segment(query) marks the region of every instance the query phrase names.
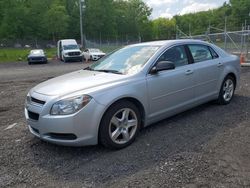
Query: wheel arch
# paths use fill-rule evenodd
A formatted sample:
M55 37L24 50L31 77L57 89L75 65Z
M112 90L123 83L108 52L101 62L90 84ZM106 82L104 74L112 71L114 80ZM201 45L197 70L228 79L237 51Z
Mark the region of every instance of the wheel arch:
M108 110L114 105L120 102L124 101L128 101L134 104L138 109L140 113L141 117L141 128L143 128L145 124L145 113L146 115L145 109L142 103L137 99L133 97L124 97L119 99L118 99L109 105L106 109L102 115L98 128L98 143L99 141L99 136L100 128L103 118Z
M235 88L237 84L237 79L236 75L232 72L231 72L227 74L225 78L228 76L231 76L234 80L235 84Z

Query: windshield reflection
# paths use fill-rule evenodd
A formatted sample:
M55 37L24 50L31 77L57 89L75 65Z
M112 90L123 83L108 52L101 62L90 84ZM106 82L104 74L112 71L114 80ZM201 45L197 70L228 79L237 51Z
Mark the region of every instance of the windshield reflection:
M159 48L159 46L146 46L141 45L143 46L131 46L123 48L101 59L97 62L91 65L90 67L91 69L96 71L105 70L111 70L119 72L123 74L129 74L129 75L138 73L149 59Z

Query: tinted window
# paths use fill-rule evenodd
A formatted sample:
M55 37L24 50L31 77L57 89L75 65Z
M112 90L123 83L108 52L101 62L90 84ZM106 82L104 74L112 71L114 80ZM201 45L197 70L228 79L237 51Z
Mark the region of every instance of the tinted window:
M188 45L189 48L193 57L195 63L204 61L213 59L213 58L209 49L208 46L202 45Z
M65 45L63 46L64 50L69 50L78 49L78 45Z
M170 61L174 63L175 65L175 67L177 67L181 66L186 65L188 64L188 60L184 46L178 46L174 47L168 50L162 55L160 57L158 60L158 62L161 61Z

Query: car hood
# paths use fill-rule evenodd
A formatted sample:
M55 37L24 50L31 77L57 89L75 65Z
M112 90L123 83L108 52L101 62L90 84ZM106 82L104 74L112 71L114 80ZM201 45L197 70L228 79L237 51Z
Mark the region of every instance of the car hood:
M73 49L69 50L63 50L64 53L73 52L80 52L80 53L82 52L78 49Z
M98 55L96 56L101 55L107 55L105 53L99 52L90 52L91 55Z
M28 57L45 57L45 54L29 54Z
M81 70L63 75L46 81L36 86L31 90L34 92L39 93L44 95L55 96L61 96L84 90L89 89L107 84L118 82L124 79L124 77L128 77L125 75L120 75L109 73L98 72L94 71Z

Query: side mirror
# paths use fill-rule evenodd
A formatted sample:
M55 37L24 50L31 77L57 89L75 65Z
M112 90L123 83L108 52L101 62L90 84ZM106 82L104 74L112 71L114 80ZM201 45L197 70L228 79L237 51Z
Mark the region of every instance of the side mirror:
M161 71L168 70L176 69L175 68L175 66L173 62L167 61L160 61L155 65L157 66L155 66L151 69L150 74L155 74Z

